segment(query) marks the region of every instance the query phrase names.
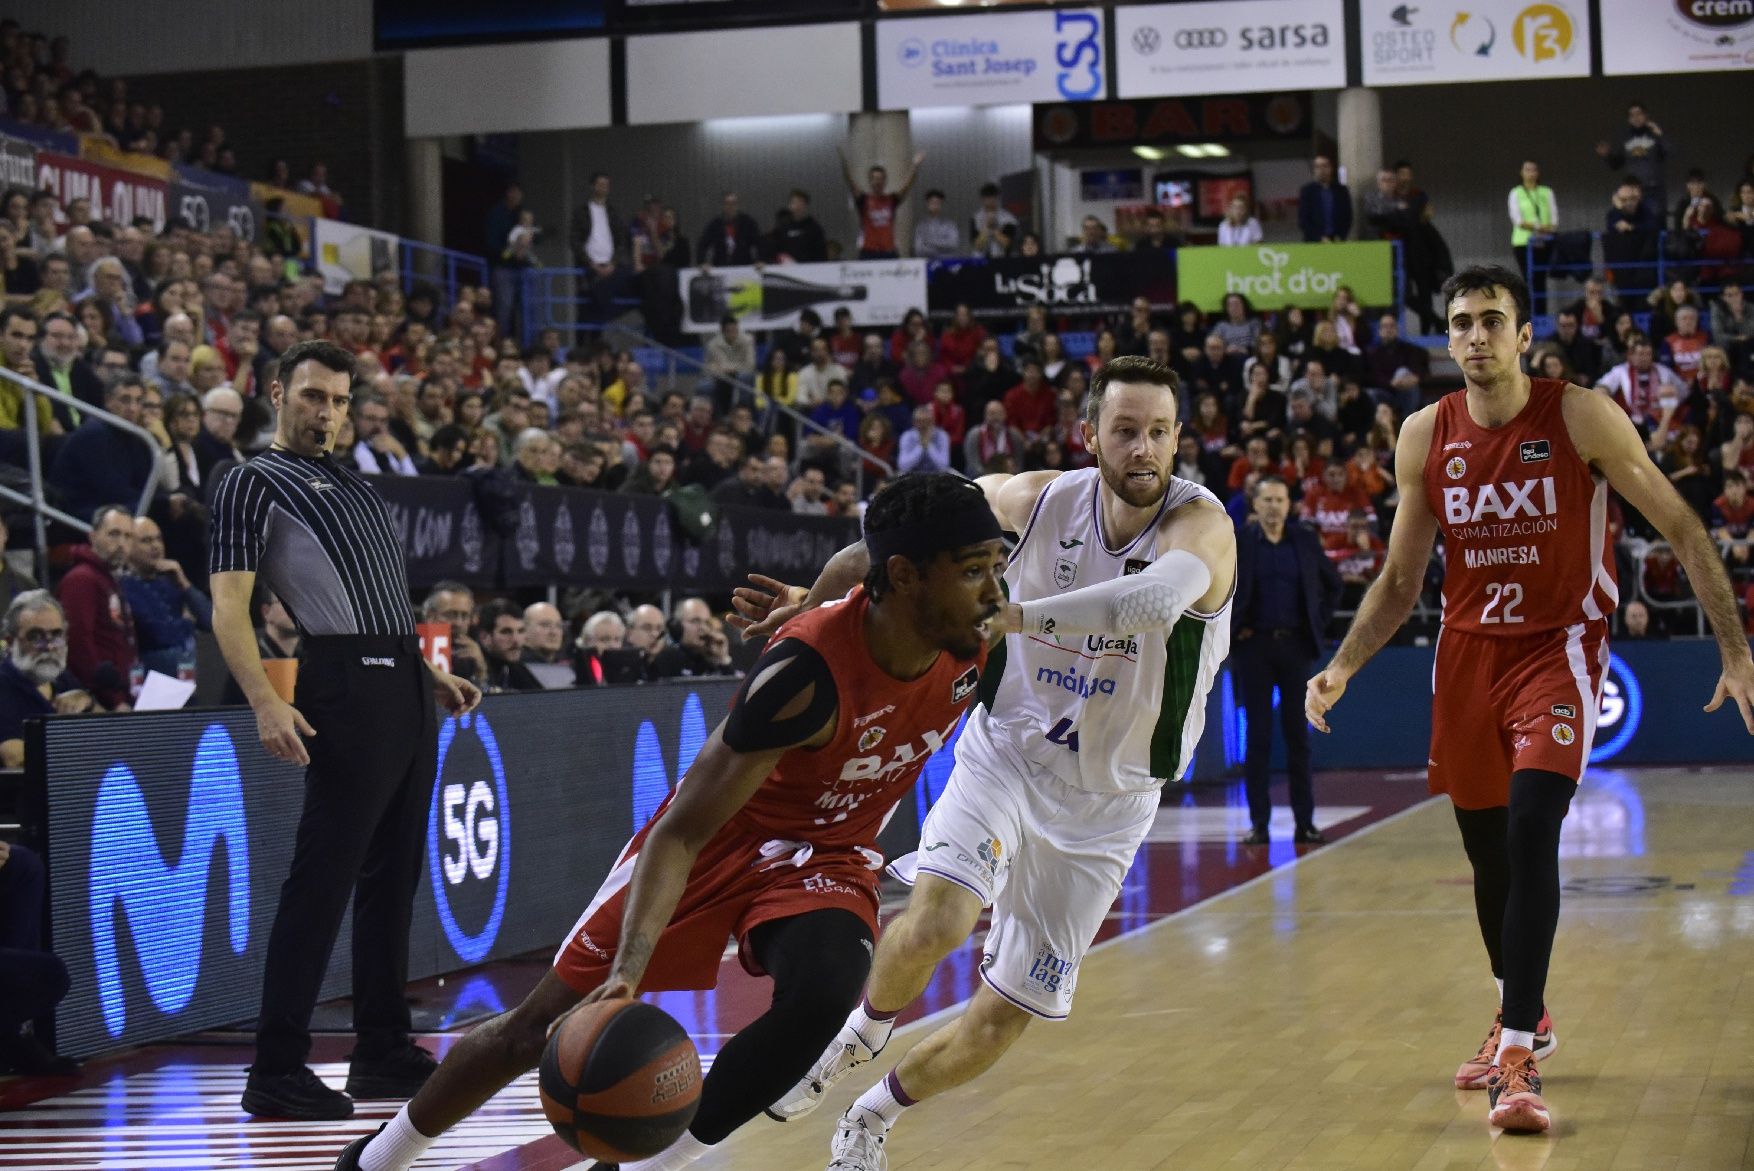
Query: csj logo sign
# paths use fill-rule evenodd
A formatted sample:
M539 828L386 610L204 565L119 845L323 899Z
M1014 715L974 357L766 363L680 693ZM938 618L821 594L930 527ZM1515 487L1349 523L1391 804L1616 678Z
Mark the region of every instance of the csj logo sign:
M510 874L510 824L506 774L497 742L485 716L479 713L446 720L439 731L437 780L429 813L428 840L429 870L439 921L458 958L471 964L488 957L500 929L506 908Z
M881 21L877 24L880 105L887 110L928 106L1099 99L1106 96L1103 13L1092 8L1053 11Z

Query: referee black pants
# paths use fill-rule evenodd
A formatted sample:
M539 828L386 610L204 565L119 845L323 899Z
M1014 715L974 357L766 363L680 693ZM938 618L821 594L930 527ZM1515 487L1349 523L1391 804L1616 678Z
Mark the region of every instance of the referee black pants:
M1245 756L1245 783L1251 824L1264 832L1271 816L1270 767L1273 738L1273 689L1280 691L1280 720L1286 743L1289 800L1297 829L1312 829L1314 813L1310 736L1304 713L1304 691L1315 666L1301 632L1258 630L1251 637L1233 642L1232 661L1242 686L1247 725Z
M266 1074L290 1073L306 1062L310 1047L309 1023L350 894L354 904L352 959L356 1057L378 1057L406 1042L412 1024L406 998L410 921L436 767L436 714L430 678L414 636L344 636L305 640L294 704L317 733L305 743L311 758L291 869L284 882L267 950L255 1069Z

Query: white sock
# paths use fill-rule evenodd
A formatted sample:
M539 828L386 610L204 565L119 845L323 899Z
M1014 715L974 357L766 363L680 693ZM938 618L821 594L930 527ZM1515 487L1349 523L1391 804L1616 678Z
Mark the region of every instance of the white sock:
M1502 1008L1504 989L1504 982L1502 978L1495 977L1494 982L1497 988L1500 1007Z
M847 1026L852 1029L876 1056L886 1045L893 1031L898 1013L884 1015L875 1013L870 1006L868 1000L863 999L848 1017Z
M906 1109L916 1103L901 1087L895 1070L891 1070L889 1074L861 1096L849 1110L848 1117L857 1120L862 1118L868 1130L878 1134L886 1134Z
M373 1138L360 1156L361 1171L403 1171L424 1153L437 1140L420 1133L409 1120L408 1107L405 1103L395 1116L385 1126L384 1130Z
M658 1155L649 1159L621 1164L622 1171L684 1171L713 1148L701 1142L686 1130L676 1143Z
M1502 1064L1503 1055L1506 1049L1513 1046L1520 1046L1532 1052L1534 1048L1534 1033L1530 1032L1506 1029L1501 1032L1501 1040L1495 1060L1495 1064Z

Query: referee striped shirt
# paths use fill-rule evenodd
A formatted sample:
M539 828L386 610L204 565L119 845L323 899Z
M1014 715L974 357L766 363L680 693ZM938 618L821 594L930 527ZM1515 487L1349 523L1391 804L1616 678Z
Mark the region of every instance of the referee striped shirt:
M307 636L415 634L403 551L382 499L363 477L327 457L309 458L279 449L271 449L229 470L215 488L210 545L210 572L252 571L279 597L299 627Z

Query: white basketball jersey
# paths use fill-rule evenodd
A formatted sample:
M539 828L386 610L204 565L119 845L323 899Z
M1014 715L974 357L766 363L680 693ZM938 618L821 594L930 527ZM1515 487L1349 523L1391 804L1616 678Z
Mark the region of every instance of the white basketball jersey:
M992 654L981 692L986 710L970 721L988 735L1002 737L1071 787L1093 792L1150 792L1185 773L1203 728L1207 695L1229 649L1229 599L1214 615L1187 610L1167 635L1061 637L1012 634ZM1205 487L1172 477L1157 517L1127 547L1115 549L1104 538L1099 506L1100 471L1092 467L1059 475L1043 492L1009 564L1005 579L1011 600L1034 600L1142 571L1157 558L1157 531L1165 513L1196 499L1219 502Z

